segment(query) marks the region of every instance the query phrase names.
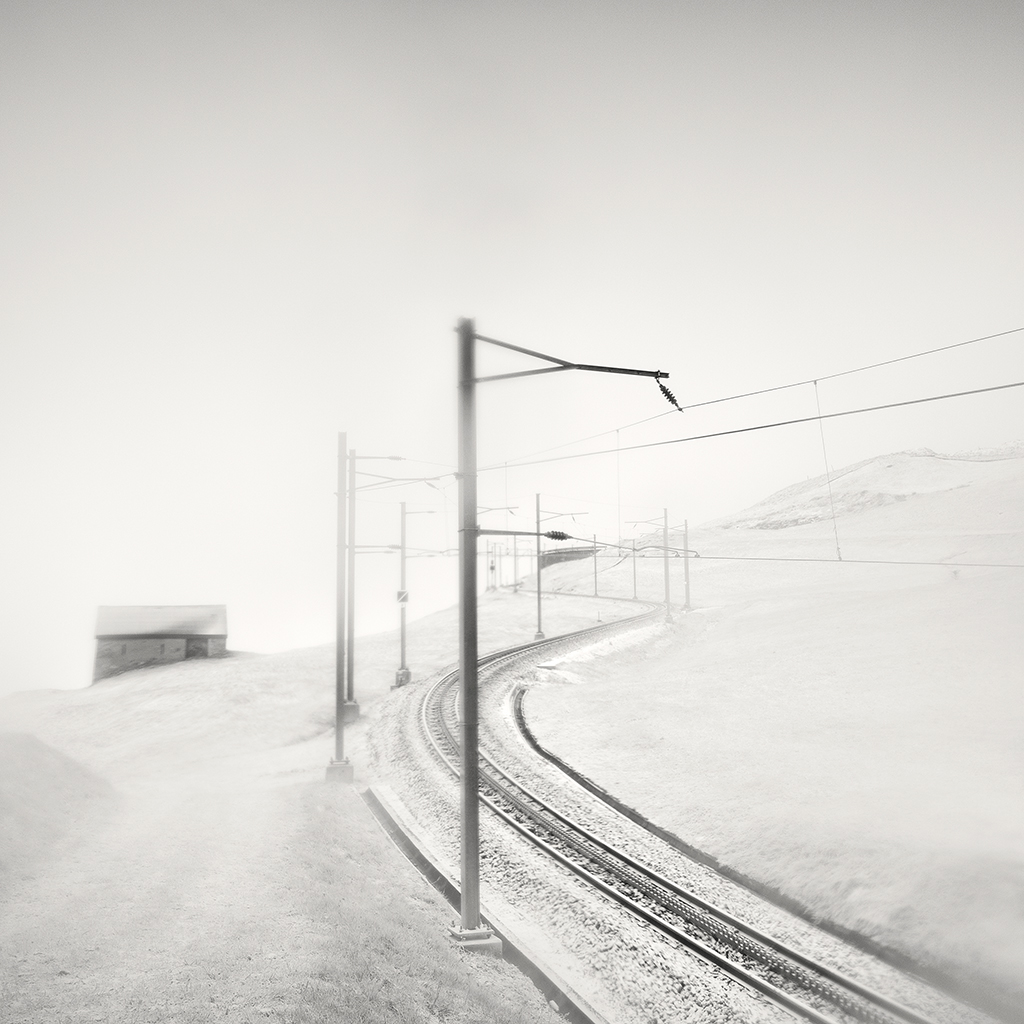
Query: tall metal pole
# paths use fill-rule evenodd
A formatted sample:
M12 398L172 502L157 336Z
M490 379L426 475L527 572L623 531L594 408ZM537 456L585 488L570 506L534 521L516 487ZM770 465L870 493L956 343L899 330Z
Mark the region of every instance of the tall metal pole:
M348 561L347 584L348 590L347 613L346 688L346 719L351 720L358 716L358 705L355 701L354 692L354 631L355 609L355 565L356 471L356 454L354 449L349 451L348 524Z
M540 522L540 497L539 492L536 496L536 547L537 557L536 572L537 594L537 629L534 640L545 639L542 627L541 582L541 545Z
M617 524L616 522L617 535L616 540L621 549L622 540L621 503L621 485L620 462L620 439L619 428L615 430L616 439L616 496L617 494L616 508Z
M597 558L598 554L597 539L596 534L593 535L594 551L593 570L594 568L594 596L598 597L598 562Z
M336 703L335 746L334 758L328 765L326 775L328 780L352 782L353 778L353 767L344 754L344 739L346 683L346 560L347 546L346 523L346 467L347 433L338 433L337 481L336 601L335 699Z
M406 589L406 502L402 501L400 505L401 515L400 540L400 591L403 596ZM406 655L406 602L400 597L400 678L403 683L407 672Z
M453 931L463 944L498 950L502 944L489 930L480 927L479 826L477 571L478 534L476 424L475 389L478 382L571 369L650 376L656 379L669 376L661 372L576 363L475 334L475 325L471 319L461 319L458 325L458 389L460 542L459 546L460 608L459 618L460 652L461 772L461 927ZM553 364L553 368L487 376L476 378L474 345L478 340L516 351ZM543 639L540 620L541 600L540 498L537 494L537 553L538 639Z
M513 587L515 588L518 583L518 561L517 536L513 535Z
M637 599L637 578L636 555L636 541L634 537L632 541L632 561L633 583L633 596L634 600Z
M458 324L458 401L460 537L459 552L460 596L459 632L460 652L461 781L461 932L464 939L483 938L480 917L479 850L478 677L477 593L477 464L476 438L474 322L463 318Z
M337 516L337 559L336 604L336 729L335 761L344 761L344 703L346 695L345 683L346 595L346 507L347 503L346 482L347 433L338 433Z
M684 567L685 597L684 610L690 611L690 589L689 566L688 526L688 521L684 519Z
M663 508L663 537L664 571L665 603L666 613L666 621L671 623L672 619L670 597L669 551L668 544L668 510Z

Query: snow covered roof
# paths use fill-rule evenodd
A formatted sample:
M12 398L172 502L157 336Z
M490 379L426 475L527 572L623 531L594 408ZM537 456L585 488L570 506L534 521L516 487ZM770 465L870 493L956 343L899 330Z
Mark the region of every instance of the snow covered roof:
M102 606L98 607L96 637L129 636L227 636L226 605L209 605L205 606Z

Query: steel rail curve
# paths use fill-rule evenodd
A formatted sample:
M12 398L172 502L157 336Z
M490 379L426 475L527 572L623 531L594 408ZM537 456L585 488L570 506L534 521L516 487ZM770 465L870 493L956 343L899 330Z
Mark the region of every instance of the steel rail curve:
M844 1024L851 1019L869 1024L930 1024L929 1019L848 977L792 949L672 882L555 810L540 797L499 767L487 753L481 750L481 801L518 833L609 898L733 978L791 1012L818 1024ZM420 706L420 724L432 750L453 776L458 777L459 740L456 736L452 698L458 682L457 669L443 675L424 691ZM640 615L553 638L523 644L487 655L478 662L488 677L538 651L561 646L578 646L580 640L639 626L657 615L658 607ZM781 988L782 983L798 990L798 996Z

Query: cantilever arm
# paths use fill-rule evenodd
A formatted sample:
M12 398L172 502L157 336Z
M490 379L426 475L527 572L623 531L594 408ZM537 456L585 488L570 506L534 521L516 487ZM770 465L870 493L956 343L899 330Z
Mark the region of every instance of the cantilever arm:
M659 379L669 379L669 373L658 370L655 371L587 364L577 364L556 357L480 335L474 333L474 339L534 357L558 365L540 369L514 372L475 378L474 383L522 377L569 370L581 370L643 376Z

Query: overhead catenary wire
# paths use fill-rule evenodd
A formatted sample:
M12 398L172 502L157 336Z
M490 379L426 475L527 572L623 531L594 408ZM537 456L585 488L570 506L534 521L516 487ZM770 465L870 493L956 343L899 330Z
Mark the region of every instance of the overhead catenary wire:
M898 408L950 399L1000 391L1024 386L1024 380L1004 384L901 401L812 416L796 418L707 433L638 444L622 447L534 459L508 463L510 469L597 456L629 451L633 451L758 431ZM505 463L480 468L479 473L505 467Z
M853 368L800 381L753 391L685 406L684 409L696 408L803 386L818 382L830 380L952 350L1024 331L1024 326L970 339Z
M684 405L677 407L680 412L796 388L821 381L831 380L902 362L929 356L1022 332L1024 327L1011 329L917 352L804 380L788 383ZM674 414L676 409L654 415L590 435L533 452L522 457L528 458L591 440L660 419Z
M480 467L479 472L492 471L497 468L507 469L614 453L618 459L622 452L709 439L816 421L820 427L823 420L999 391L1024 386L1024 380L1005 384L823 414L810 417L803 417L622 447L617 441L616 448L504 463L497 465ZM432 476L397 478L360 471L360 475L375 477L374 481L359 486L358 491L381 490L421 483L442 492L446 527L448 495L441 489L450 485L457 477L457 473L445 473ZM823 376L817 380L826 380L962 347L1024 331L1021 327L879 362ZM809 384L816 384L816 379L808 380L695 404L683 407L687 409ZM670 414L662 413L631 424L592 435L584 440L602 436ZM430 463L425 460L390 457L394 459L444 466L444 463Z
M950 568L1009 568L1024 569L1024 563L955 562L949 561L931 561L880 559L829 558L790 556L751 556L729 555L710 555L702 553L693 557L701 561L722 560L739 561L791 562L854 565L858 564L875 565L924 566Z
M1024 563L967 562L941 561L849 558L830 558L807 556L780 556L724 555L707 554L690 549L689 554L692 559L703 561L744 561L812 563L838 565L882 565L954 568L1007 568L1024 569ZM594 546L628 552L635 549L617 543L567 535L563 539ZM686 550L670 546L666 549L663 545L654 543L645 545L635 551L647 550L670 551L677 557L682 557ZM619 561L628 556L614 555Z
M804 386L939 353L1022 332L1024 327L1012 329L971 339L800 381L680 406L679 412ZM617 448L530 461L507 460L500 465L506 469L601 454L618 453L642 448L708 438L818 420L817 416L693 436L624 447L617 444ZM999 386L859 409L823 415L824 419L872 411L1021 386L1023 381ZM360 485L359 490L387 489L413 483L425 483L429 486L441 481L457 479L457 471L430 476L401 478L380 476L379 481ZM531 453L539 455L612 434L674 414L675 409ZM449 464L402 457L388 457L394 461L409 461L427 465L445 466ZM479 467L478 472L495 470L499 466ZM359 475L378 476L361 470Z

